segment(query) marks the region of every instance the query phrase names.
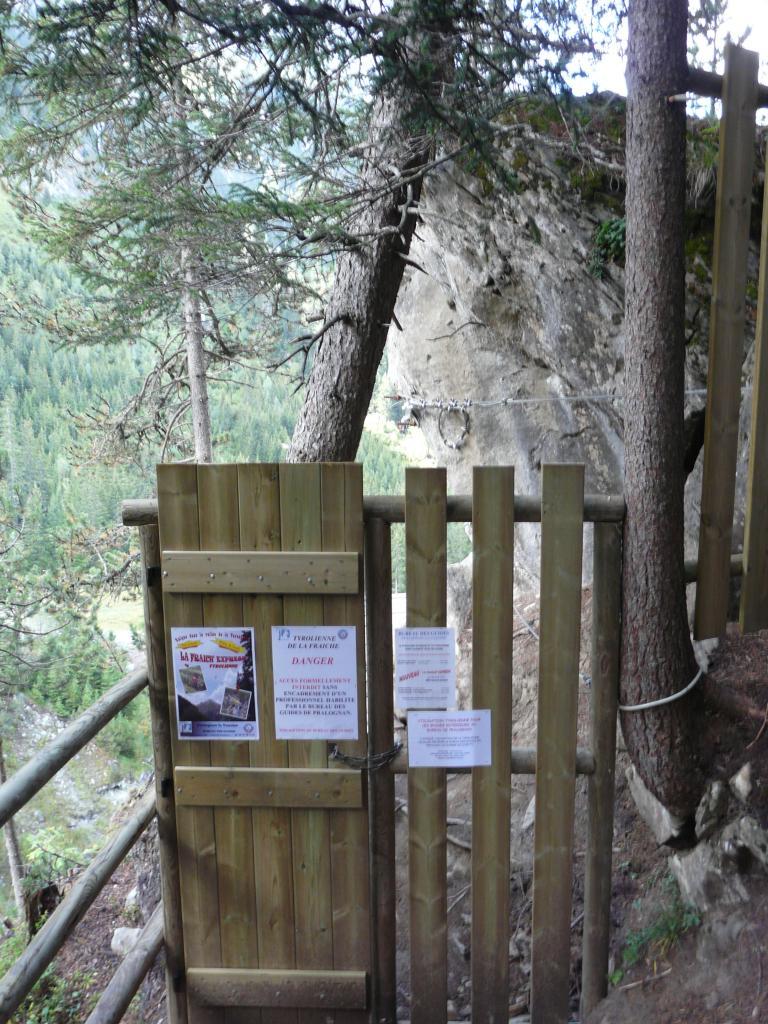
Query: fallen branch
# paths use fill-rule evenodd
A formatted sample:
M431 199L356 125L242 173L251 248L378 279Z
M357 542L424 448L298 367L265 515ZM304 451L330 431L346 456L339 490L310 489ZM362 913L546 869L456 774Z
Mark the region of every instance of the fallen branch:
M649 982L654 981L669 975L672 971L671 967L666 970L657 974L651 975L638 981L619 986L617 987L621 991L625 991L643 986Z

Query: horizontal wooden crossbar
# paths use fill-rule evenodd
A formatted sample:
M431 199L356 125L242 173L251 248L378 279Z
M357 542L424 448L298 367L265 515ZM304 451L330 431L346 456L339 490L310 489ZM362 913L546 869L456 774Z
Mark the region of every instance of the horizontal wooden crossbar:
M284 970L254 969L193 968L187 971L187 989L191 998L199 1004L211 1007L264 1007L340 1009L367 1009L367 974L362 971Z
M324 808L349 809L362 807L362 784L360 771L325 769L299 769L194 767L180 766L175 769L176 804L188 806L269 807L298 808Z
M625 514L625 503L622 496L588 495L584 499L584 521L589 522L622 522ZM381 519L387 522L404 522L405 514L404 496L366 495L363 504L365 519ZM122 522L128 526L156 525L158 519L157 499L130 499L122 502ZM541 522L541 504L539 496L517 494L514 499L515 522ZM472 495L448 495L447 500L447 521L452 522L472 522Z
M328 595L357 593L359 582L359 555L355 552L323 552L163 551L162 556L162 584L165 591L177 593L305 594Z

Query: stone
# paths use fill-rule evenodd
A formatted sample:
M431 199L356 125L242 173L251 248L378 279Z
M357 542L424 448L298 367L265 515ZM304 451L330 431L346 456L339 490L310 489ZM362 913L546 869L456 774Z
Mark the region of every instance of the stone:
M729 784L732 791L743 803L747 802L752 790L752 772L751 765L748 761L731 779Z
M659 844L666 844L680 837L688 826L685 820L671 813L646 787L633 765L629 765L625 773L629 787L639 813L651 830Z
M720 847L705 841L690 851L674 854L669 861L670 868L678 883L683 901L694 905L701 913L710 913L722 907L732 907L749 901L749 895L743 880L731 864L726 862Z
M768 831L760 826L756 819L750 816L744 816L729 824L723 831L722 837L724 842L730 842L749 851L751 857L764 869L768 870Z
M127 894L124 903L124 912L126 916L133 918L139 911L139 896L138 887L134 886Z
M533 827L535 822L535 814L536 800L535 795L530 801L523 816L521 826L521 830L524 832Z
M557 150L532 132L522 131L519 138L510 136L505 156L513 170L525 161L530 170L529 181L518 190L485 189L456 163L447 162L432 171L419 199L420 225L409 254L425 273L407 267L397 302L396 319L388 338L389 375L410 417L411 410L436 465L447 466L450 493L470 493L472 465L514 465L517 493L539 493L541 463L554 461L585 463L587 492L620 493L623 487L623 407L618 397L623 391L624 353L624 270L615 263L606 264L602 278L590 274L589 261L596 226L617 215L603 194L582 195L559 160ZM687 301L686 389L706 389L709 290L689 274ZM738 469L733 548L740 551L749 442L749 402L743 402L738 437ZM515 571L533 582L538 575L540 532L533 524L520 524L516 530ZM686 482L685 556L696 557L699 530L702 457ZM419 404L442 401L494 403L468 406L466 415ZM754 324L747 323L743 383L749 385ZM591 531L585 531L584 576L589 576ZM757 276L758 250L750 247L749 274ZM688 396L685 410L701 406L701 396ZM573 402L573 395L591 396Z
M716 780L709 783L696 810L695 821L695 830L697 838L701 840L711 836L721 823L727 806L728 796L726 786L722 781Z
M114 933L111 942L111 950L118 957L123 958L133 949L141 934L142 929L138 928L118 927Z

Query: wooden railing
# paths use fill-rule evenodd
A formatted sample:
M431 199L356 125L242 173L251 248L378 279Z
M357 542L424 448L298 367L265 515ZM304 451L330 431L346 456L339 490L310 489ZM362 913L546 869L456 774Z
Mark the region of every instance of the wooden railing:
M155 813L154 792L149 792L142 799L130 817L80 875L69 893L48 919L0 982L0 1021L7 1022L30 992L143 831L147 828ZM0 825L4 824L42 789L46 783L148 685L148 673L143 669L126 676L59 734L0 788ZM135 993L148 968L134 958L122 973ZM142 935L144 950L150 943L156 956L159 949L154 930L148 927ZM96 1019L103 1023L121 1019L105 1007Z
M145 526L140 532L148 668L127 675L69 725L0 787L0 827L7 822L41 790L78 752L146 688L149 693L156 784L139 802L128 819L80 875L69 892L0 982L0 1024L10 1020L143 832L157 815L161 870L161 901L129 954L124 959L85 1024L118 1024L165 943L169 1020L175 1023L186 1019L186 1013L178 1011L185 998L176 979L183 978L176 855L176 828L171 775L170 730L165 671L164 626L159 580L159 546L156 526Z

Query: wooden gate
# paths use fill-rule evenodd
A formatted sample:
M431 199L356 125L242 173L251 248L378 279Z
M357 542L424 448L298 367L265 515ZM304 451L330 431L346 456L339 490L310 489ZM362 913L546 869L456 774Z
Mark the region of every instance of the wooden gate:
M509 990L510 776L537 772L534 860L531 1019L535 1024L565 1024L569 1014L574 800L577 773L589 775L589 821L585 877L582 1007L588 1011L605 992L608 952L623 500L585 496L583 466L544 466L541 498L515 496L512 468L476 468L472 497L447 497L445 469L407 469L405 497L363 499L361 467L352 465L159 466L159 522L168 665L171 626L253 626L261 739L255 742L173 742L173 752L187 1010L174 1011L171 1020L202 1024L396 1023L397 949L394 775L408 771L410 1010L412 1024L441 1024L447 1020L447 873L446 768L407 768L406 750L380 770L356 771L329 759L329 743L276 740L270 628L285 625L354 625L358 642L358 737L341 751L371 768L394 748L390 523L406 521L407 625L417 627L446 625L447 521L473 522L473 707L491 709L492 764L472 771L472 1024L507 1022ZM538 738L536 750L511 748L514 527L518 521L542 522ZM594 522L591 749L577 749L583 523ZM176 733L174 686L169 677L172 733ZM362 552L365 552L365 614L363 608ZM353 574L333 569L352 560Z
M352 625L357 627L359 740L343 749L352 755L366 751L366 718L362 559L363 541L362 474L360 466L168 465L158 466L158 506L169 667L172 663L171 626L253 626L255 635L256 693L261 735L259 742L177 740L173 680L169 671L183 935L189 1024L301 1024L331 1020L351 1022L367 1020L370 944L367 798L360 771L329 766L326 742L278 742L275 737L270 633L272 625ZM334 571L318 572L315 552L352 552L355 562L354 582L334 584ZM240 552L234 566L221 552ZM171 552L198 553L179 561Z

